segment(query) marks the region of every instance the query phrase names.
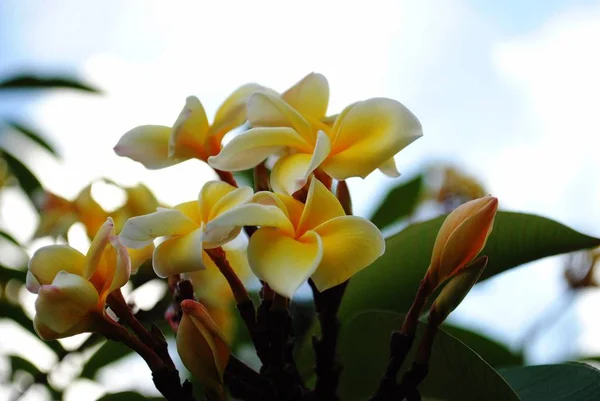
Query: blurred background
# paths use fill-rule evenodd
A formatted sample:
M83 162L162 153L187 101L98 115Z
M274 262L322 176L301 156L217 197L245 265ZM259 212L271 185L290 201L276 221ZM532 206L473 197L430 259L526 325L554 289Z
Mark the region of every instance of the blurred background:
M141 124L172 125L189 94L198 96L211 119L220 103L238 86L253 81L282 92L312 70L328 77L331 92L330 115L356 100L385 96L404 103L422 121L424 136L395 157L402 176L394 181L376 172L366 179L349 180L356 214L372 218L389 189L418 181L420 204L407 220L416 221L443 213L455 202L481 192L499 197L501 209L542 214L592 236L600 236L599 108L600 104L600 2L588 0L517 1L489 2L479 0L359 2L241 2L147 1L61 2L3 0L0 4L0 147L5 158L0 196L1 264L9 270L23 266L36 248L54 242L49 237L32 241L39 219L35 206L35 179L19 168L22 162L47 190L70 200L95 179L92 195L108 211L124 203L123 192L96 180L106 177L126 187L144 182L163 204L175 204L195 198L203 182L215 178L211 169L195 159L164 170L149 171L133 161L116 156L111 150L123 133ZM450 320L456 325L486 335L531 365L600 356L600 318L596 312L600 296L594 285L591 255L550 258L513 270L476 286ZM6 302L0 308L0 400L42 400L64 396L66 400L97 399L107 392L135 390L147 395L157 394L142 359L130 357L78 379L82 364L96 349L71 355L69 365L57 364L60 356L11 319ZM19 285L4 285L2 295L22 302L31 317L33 298ZM88 247L83 227L75 224L69 232L69 242L79 250ZM31 376L49 372L53 393L41 385L31 385ZM65 350L78 348L86 336L62 341ZM166 289L152 285L144 291L151 297ZM385 227L389 234L407 222ZM12 78L37 76L37 81Z

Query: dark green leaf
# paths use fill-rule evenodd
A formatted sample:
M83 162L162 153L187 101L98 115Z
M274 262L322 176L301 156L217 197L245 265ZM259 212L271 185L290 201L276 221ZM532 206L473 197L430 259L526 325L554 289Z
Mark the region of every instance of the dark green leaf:
M50 143L39 134L34 131L31 127L27 127L21 123L10 121L5 124L12 129L20 133L46 150L52 154L58 157L58 153Z
M479 333L466 329L445 324L442 327L444 331L464 343L484 359L487 363L496 368L500 367L519 366L523 364L523 355L518 353L511 352L506 346L495 341Z
M17 280L25 284L26 276L26 272L22 270L13 269L2 265L0 265L0 282L5 283L12 279ZM3 303L0 305L4 305Z
M386 240L386 253L371 266L356 275L351 279L340 310L340 316L352 316L363 309L381 309L405 312L409 309L419 284L427 269L436 236L445 216L413 225ZM509 212L498 212L493 230L482 254L489 256L489 262L481 277L480 281L522 264L549 256L590 248L600 245L600 240L577 232L561 224L546 218L533 215Z
M27 360L21 357L13 355L10 355L9 357L11 365L12 374L14 380L14 374L18 371L22 371L26 372L30 374L35 378L36 378L44 374L34 365L34 364Z
M499 371L515 390L523 401L596 401L600 399L600 371L588 365L580 363L565 363L567 364L533 366L504 369Z
M136 392L130 391L108 394L107 394L96 401L159 401L164 399L160 397L147 397L140 394Z
M17 180L19 185L30 199L35 206L36 204L35 196L38 192L42 191L42 185L35 175L18 159L9 153L0 149L0 153L7 163L10 170Z
M412 214L418 204L423 187L423 176L420 175L408 181L400 184L392 188L387 194L384 199L374 213L370 220L379 228L382 229Z
M23 74L11 77L0 82L0 91L13 90L28 90L51 89L71 89L94 93L99 93L99 90L74 78L63 76L44 76L32 74Z
M3 319L4 318L10 319L37 337L34 329L32 320L28 317L20 306L18 306L4 302L0 302L0 309L2 313L1 315ZM63 355L67 352L58 341L48 341L43 343L45 344L56 353L58 357Z
M93 355L84 366L80 376L84 378L94 379L99 370L106 366L131 354L133 351L122 343L114 341L106 341Z
M457 401L483 400L490 401L510 401L519 399L503 378L479 356L463 343L443 331L439 331L434 342L429 367L429 374L418 388L423 396L442 400ZM367 311L358 314L343 325L339 340L339 353L343 367L340 385L340 397L346 401L367 400L375 390L388 362L390 333L402 325L403 315L385 311ZM411 352L407 358L398 377L401 378L404 371L412 365L413 355L425 326L421 323Z

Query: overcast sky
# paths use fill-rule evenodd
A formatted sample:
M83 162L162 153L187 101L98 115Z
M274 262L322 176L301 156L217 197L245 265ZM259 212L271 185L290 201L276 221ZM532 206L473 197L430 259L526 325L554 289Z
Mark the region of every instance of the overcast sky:
M141 165L114 155L111 149L123 133L141 123L172 125L188 95L198 95L211 118L223 98L241 84L253 81L282 91L311 71L322 72L329 80L331 91L330 113L334 113L355 100L378 96L395 98L411 109L423 123L424 136L396 157L400 171L407 177L436 159L456 163L482 179L503 208L545 215L591 235L600 236L599 118L600 98L600 1L493 2L478 0L359 2L259 2L63 1L59 2L3 0L0 4L0 74L27 68L74 73L105 91L104 96L84 96L67 92L35 99L21 97L0 103L0 113L31 117L58 145L65 159L61 166L42 154L32 154L34 170L50 190L71 197L94 178L107 176L125 184L146 181L164 202L173 204L195 198L203 181L213 178L211 170L196 161L159 171L146 171ZM560 260L550 259L479 286L456 313L455 322L482 329L514 346L533 315L547 307L560 290ZM600 353L598 322L586 317L600 299L590 292L565 319L569 325L582 326L576 349L550 351L543 344L531 351L531 362L552 361L577 350ZM36 221L23 211L22 198L7 195L0 215L6 225L19 227L16 233L22 240L29 237ZM366 180L350 180L359 215L369 213L372 195L393 182L376 172ZM557 336L569 332L559 327Z

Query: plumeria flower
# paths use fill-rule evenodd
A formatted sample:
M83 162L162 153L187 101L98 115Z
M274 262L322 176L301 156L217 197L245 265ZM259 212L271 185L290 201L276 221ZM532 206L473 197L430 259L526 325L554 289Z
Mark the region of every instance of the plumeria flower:
M486 196L462 204L447 216L438 233L433 249L431 261L425 277L432 290L438 286L447 279L456 275L472 262L483 249L492 230L498 207L498 199L491 196Z
M99 229L107 219L108 214L93 198L91 192L91 185L88 185L81 191L73 201L71 201L50 192L44 192L39 200L40 216L40 220L33 238L38 238L49 236L54 238L61 237L66 237L69 228L76 222L80 222L84 225L87 234L90 239L94 238Z
M26 285L29 291L38 294L35 304L36 314L34 320L34 327L39 336L46 341L90 331L96 331L104 321L104 308L107 296L113 291L126 284L130 276L131 264L128 253L115 234L113 221L109 217L99 230L91 244L87 256L67 245L54 245L43 247L36 251L29 262Z
M275 192L292 194L305 185L309 176L318 168L337 180L344 180L350 177L365 177L378 168L389 176L398 176L393 156L422 135L421 125L417 118L402 104L394 100L383 98L375 98L357 102L347 107L332 121L325 117L328 101L329 91L327 80L321 74L310 74L281 96L265 91L257 91L248 99L248 120L253 128L232 139L218 155L209 157L208 161L211 166L219 170L234 171L244 170L255 166L272 154L283 153L272 169L271 186Z
M136 127L124 134L114 148L115 153L120 156L128 157L143 164L147 169L159 169L176 164L191 158L195 158L205 161L211 156L219 153L223 136L234 128L243 124L246 119L246 103L251 94L256 91L264 88L256 84L246 84L233 92L223 103L217 111L212 125L209 124L205 111L198 98L191 96L186 99L186 104L172 127L157 125L145 125Z
M120 235L122 242L129 248L143 248L159 237L167 238L155 248L153 255L153 264L155 272L161 277L166 277L173 274L189 272L205 269L205 257L203 249L215 248L225 244L237 237L241 230L241 226L227 223L221 224L222 219L241 205L251 200L254 191L249 187L236 188L226 183L219 181L210 181L204 185L200 192L198 200L182 203L171 208L159 208L156 212L132 218L127 221Z
M342 283L377 259L385 251L385 242L381 233L371 222L363 218L354 216L346 216L342 207L336 197L317 179L312 179L309 187L306 204L301 203L289 195L260 192L253 197L253 202L242 206L223 217L218 224L228 224L262 226L249 239L248 256L250 267L256 276L267 283L276 292L290 299L298 288L309 278L313 280L318 289L322 291ZM210 230L213 223L207 223Z

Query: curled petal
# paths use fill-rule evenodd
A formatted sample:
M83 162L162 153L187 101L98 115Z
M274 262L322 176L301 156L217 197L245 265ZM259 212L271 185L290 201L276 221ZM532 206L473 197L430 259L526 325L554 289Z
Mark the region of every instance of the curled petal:
M129 256L131 261L131 274L135 274L138 270L141 265L152 258L155 247L153 243L151 243L146 246L142 248L138 249L128 249Z
M168 148L168 154L169 158L187 158L196 157L202 159L206 159L207 155L204 149L204 145L206 141L209 127L209 125L204 108L196 96L189 96L186 100L185 105L173 126L169 139Z
M257 165L263 161L269 156L283 149L288 148L296 149L310 153L312 148L297 132L290 128L284 127L266 127L262 128L253 128L235 137L223 148L219 154L208 158L208 163L214 168L225 171L237 171L249 169Z
M301 114L317 119L321 119L326 115L329 99L329 87L327 79L321 74L312 72L281 95L281 98Z
M340 284L371 264L385 252L385 241L379 229L371 222L363 218L355 216L341 216L328 221L314 229L321 239L323 246L323 258L312 278L319 291L323 291Z
M333 128L334 136L332 154L323 165L323 170L337 180L344 180L352 176L365 177L401 150L423 135L420 122L405 106L394 100L382 98L375 98L355 104L340 115Z
M201 227L187 234L168 239L164 241L156 247L153 256L153 266L156 273L159 277L167 277L174 274L189 272L204 269L203 258L203 228Z
M310 123L296 110L276 95L263 92L257 92L251 96L248 102L248 119L252 127L288 127L293 128L297 133L309 143L314 143L315 140Z
M91 312L98 310L98 294L95 288L89 281L78 275L72 274L65 271L61 271L56 276L51 285L44 285L39 290L35 305L36 311L39 321L57 333L64 333L76 325Z
M258 278L266 282L277 293L288 298L292 298L297 289L314 273L322 259L323 251L321 239L313 232L306 233L301 240L297 240L274 228L264 227L256 231L250 239L248 250L248 258L251 269Z
M333 193L325 187L326 186L317 179L313 179L310 184L306 202L300 221L297 228L297 234L300 235L305 232L313 229L323 223L340 216L345 216L344 210L340 203Z
M274 192L284 193L289 195L293 195L297 191L305 185L309 177L323 162L327 157L331 148L331 144L329 138L323 131L319 131L316 145L312 156L302 153L298 153L281 157L273 168L271 175L271 185Z
M84 271L85 257L82 253L67 245L50 245L41 248L36 251L30 260L28 265L27 284L27 289L33 293L37 293L40 285L47 285L51 284L58 272L63 271L78 275L82 275Z
M188 217L182 211L175 209L159 209L157 212L142 216L133 217L128 220L125 225L119 236L124 245L130 248L141 248L147 246L154 239L162 236L181 235L192 231L198 228L198 224Z
M112 277L109 277L107 281L108 287L106 294L100 294L102 297L123 286L127 283L131 274L131 261L127 249L119 240L119 238L113 235L110 239L110 243L116 253L116 262L114 271Z
M204 306L197 302L190 300L186 300L181 303L183 316L177 332L177 348L182 361L188 370L202 383L209 394L209 398L218 401L225 401L226 397L223 387L223 375L230 356L230 350L225 338L213 320Z
M244 123L247 118L247 104L248 100L252 94L258 91L265 91L269 92L270 90L260 85L254 83L250 83L242 86L235 90L223 103L216 112L214 122L210 130L216 141L220 143L222 138L227 132Z
M379 166L379 170L385 175L389 177L394 178L398 177L401 175L397 168L396 163L393 157L387 160Z
M283 211L278 206L264 205L254 203L250 203L232 209L222 214L207 224L206 231L209 232L220 227L264 226L267 227L277 227L292 235L294 232L294 227Z
M110 216L98 231L91 244L85 258L85 268L82 276L88 279L93 276L98 268L107 246L110 242L110 238L114 235L114 223Z
M248 202L252 199L253 193L253 189L247 186L236 189L223 197L216 203L212 209L208 219L209 221L226 212L234 208L244 204Z
M148 169L159 169L174 165L186 159L179 159L169 158L169 140L171 132L171 128L164 126L146 125L137 127L124 134L114 148L114 150L117 155L130 158L142 164Z

